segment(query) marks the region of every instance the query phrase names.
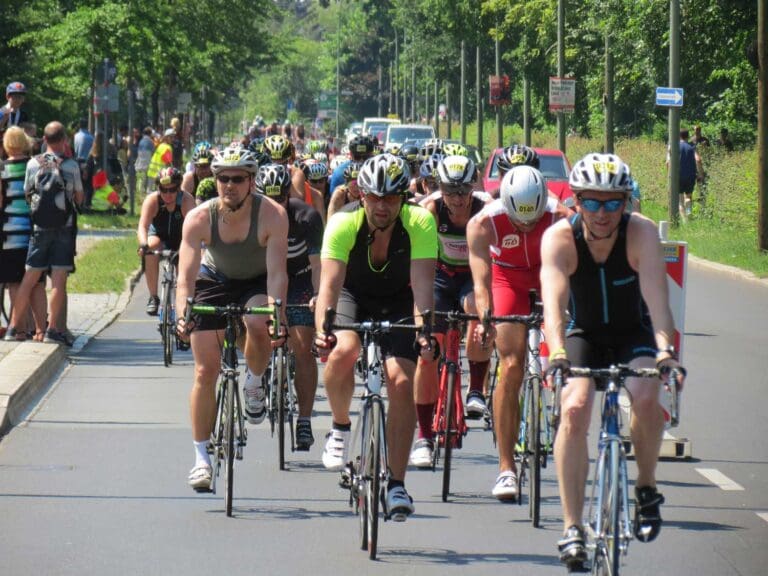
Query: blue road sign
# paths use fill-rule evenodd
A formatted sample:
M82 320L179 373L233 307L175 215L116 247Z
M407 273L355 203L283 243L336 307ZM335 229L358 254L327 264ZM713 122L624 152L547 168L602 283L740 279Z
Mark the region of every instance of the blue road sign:
M657 106L678 107L682 107L684 99L684 92L683 88L671 87L656 87L656 99L655 103Z

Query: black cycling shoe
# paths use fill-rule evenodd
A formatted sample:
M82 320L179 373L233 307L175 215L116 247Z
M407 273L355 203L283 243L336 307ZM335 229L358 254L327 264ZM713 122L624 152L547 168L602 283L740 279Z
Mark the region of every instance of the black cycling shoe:
M662 494L659 493L655 487L646 486L641 488L636 486L635 490L636 504L634 526L635 535L641 542L649 542L654 540L660 532L662 523L662 519L660 515L660 506L665 500Z
M558 548L561 563L565 564L569 572L585 572L589 571L586 565L587 559L587 553L583 529L579 526L573 524L565 532L562 539L558 540Z
M296 427L296 451L309 451L310 447L314 444L314 437L312 433L311 422L308 420L297 420Z
M157 316L158 314L159 305L160 301L158 296L150 296L147 303L146 308L146 313L151 316Z

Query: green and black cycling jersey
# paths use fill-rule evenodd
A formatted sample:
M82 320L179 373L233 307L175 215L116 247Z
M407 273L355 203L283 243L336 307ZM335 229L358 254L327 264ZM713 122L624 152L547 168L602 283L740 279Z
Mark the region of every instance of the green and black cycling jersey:
M367 225L364 208L353 203L333 215L326 227L321 254L321 258L339 260L347 265L344 288L359 297L378 299L413 298L410 283L410 264L413 259L435 259L437 255L437 235L434 217L428 210L418 206L404 204L395 223L388 249L387 262L377 267L371 260L370 245L374 237Z

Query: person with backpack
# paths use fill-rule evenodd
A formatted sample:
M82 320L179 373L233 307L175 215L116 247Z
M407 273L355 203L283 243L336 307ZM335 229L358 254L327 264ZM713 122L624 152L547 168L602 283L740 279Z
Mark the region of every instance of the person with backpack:
M17 327L26 316L32 289L43 273L50 269L52 288L49 302L48 329L35 318L37 332L45 330L44 342L69 344L63 328L56 325L65 305L67 276L74 267L75 239L75 206L83 203L84 195L79 167L76 161L65 156L68 143L65 127L57 120L46 125L44 132L46 153L33 157L27 164L25 178L24 189L30 212L33 229L26 261L26 271L20 285L7 334L15 337Z

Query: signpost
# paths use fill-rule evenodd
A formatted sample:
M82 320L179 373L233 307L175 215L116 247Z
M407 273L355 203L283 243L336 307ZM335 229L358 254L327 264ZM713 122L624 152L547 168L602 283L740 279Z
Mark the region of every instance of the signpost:
M493 106L509 105L510 101L511 92L510 85L510 78L506 75L491 75L489 78L489 104Z
M574 112L575 106L576 80L573 78L549 77L549 108L550 112L563 112L570 113Z
M657 106L676 107L682 107L684 102L684 89L675 87L656 87L656 98L655 103Z

